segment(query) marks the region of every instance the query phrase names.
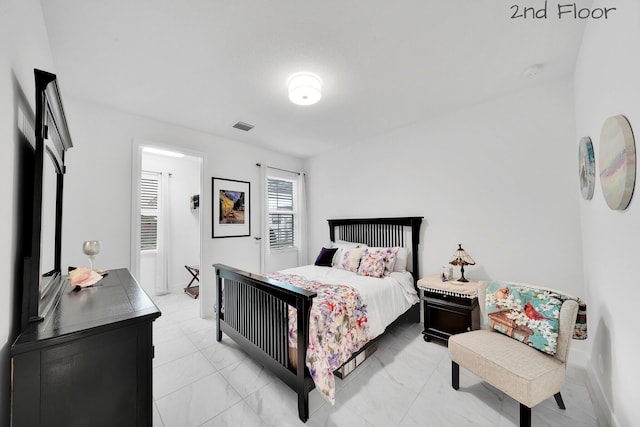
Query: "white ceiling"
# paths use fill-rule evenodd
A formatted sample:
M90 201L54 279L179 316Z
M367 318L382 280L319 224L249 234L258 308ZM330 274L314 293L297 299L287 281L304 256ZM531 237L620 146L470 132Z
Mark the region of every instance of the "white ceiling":
M322 1L288 0L42 0L42 5L57 73L64 96L84 99L114 108L303 157L333 149L505 93L538 81L572 74L581 39L584 21L556 17L550 3L546 19L511 19L515 5L541 6L540 1L470 0L326 0ZM323 79L323 99L313 106L296 106L288 101L286 83L289 74L303 70L315 72ZM545 65L537 79L526 79L521 72L531 64ZM247 133L230 127L238 120L256 125ZM579 2L586 7L590 0Z

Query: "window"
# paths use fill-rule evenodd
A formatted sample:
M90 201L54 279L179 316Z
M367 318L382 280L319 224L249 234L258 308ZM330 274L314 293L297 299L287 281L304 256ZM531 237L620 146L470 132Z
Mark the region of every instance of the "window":
M143 171L140 183L140 251L157 250L158 201L158 197L159 173L147 172Z
M296 181L280 178L268 177L267 181L268 201L269 223L269 245L270 249L279 249L292 248L296 247L296 227L297 213L296 190Z

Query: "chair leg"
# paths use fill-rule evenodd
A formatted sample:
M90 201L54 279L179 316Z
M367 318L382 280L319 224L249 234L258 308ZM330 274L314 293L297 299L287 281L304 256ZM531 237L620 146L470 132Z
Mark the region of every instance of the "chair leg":
M531 408L530 408L525 405L521 403L520 404L520 427L531 427Z
M559 392L555 394L554 397L559 408L565 410L566 408L565 404L564 403L560 392Z
M459 366L456 362L452 361L452 387L456 390L460 389L459 388Z

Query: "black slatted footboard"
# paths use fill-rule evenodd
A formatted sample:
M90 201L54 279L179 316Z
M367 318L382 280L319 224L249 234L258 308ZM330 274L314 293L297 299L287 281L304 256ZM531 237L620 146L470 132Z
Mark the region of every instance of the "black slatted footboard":
M300 419L305 423L309 416L308 392L315 386L306 367L306 350L308 345L310 308L316 293L278 282L262 276L246 272L221 264L214 264L216 271L216 292L217 298L216 311L217 341L221 341L223 332L235 341L259 363L268 368L298 394L298 409ZM288 305L297 309L297 350L297 360L295 371L290 363L288 348Z

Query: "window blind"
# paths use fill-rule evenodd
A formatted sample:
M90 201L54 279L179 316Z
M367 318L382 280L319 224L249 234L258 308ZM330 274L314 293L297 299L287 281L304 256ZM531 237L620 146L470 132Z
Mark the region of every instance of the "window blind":
M295 218L296 214L294 192L295 194L295 182L293 181L275 178L268 178L267 182L269 221L269 241L271 249L279 249L295 247Z
M145 173L140 182L140 250L157 250L157 234L158 212L158 178L157 174L153 174Z

